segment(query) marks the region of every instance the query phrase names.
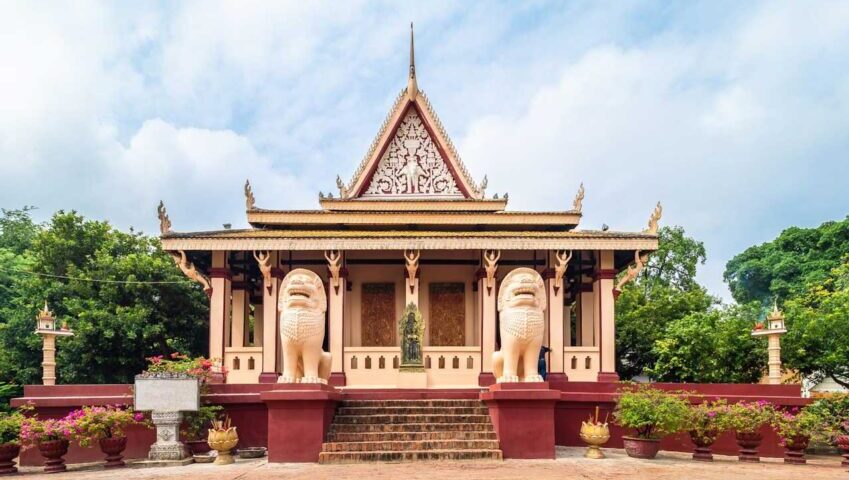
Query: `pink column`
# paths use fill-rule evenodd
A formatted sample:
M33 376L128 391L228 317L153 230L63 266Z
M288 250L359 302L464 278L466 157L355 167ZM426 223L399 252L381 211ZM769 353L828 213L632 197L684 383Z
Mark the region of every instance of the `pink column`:
M279 252L270 251L272 268L270 279L265 281L263 287L263 330L262 343L263 349L262 372L259 378L260 383L273 383L277 381L278 373L278 361L279 330L277 326L278 312L278 293L280 281L284 276L282 270L278 268L279 260Z
M616 371L614 298L614 282L616 275L613 260L614 251L599 251L599 261L594 286L596 294L596 306L598 310L599 326L599 335L598 340L601 369L598 375L598 381L614 382L620 380Z
M488 386L495 383L492 364L492 356L495 351L496 329L496 309L497 285L487 290L486 281L486 274L482 268L476 273L477 281L477 286L480 305L479 312L481 320L481 372L479 376L479 386Z
M548 356L548 374L547 381L555 384L565 382L568 378L564 371L564 361L563 357L564 347L564 315L563 298L566 282L563 278L560 288L555 288L555 271L550 267L542 274L545 280L547 292L548 342L548 346L551 350Z
M333 287L331 282L328 289L329 296L328 300L329 316L329 347L331 355L331 373L329 381L330 385L337 386L345 386L346 384L343 361L344 357L344 324L345 300L347 285L347 271L344 267L340 269L339 287Z
M227 265L227 251L212 251L212 266L210 270L212 293L210 300L210 310L209 355L210 359L218 359L223 363L226 343L228 336L227 328L229 324L231 303L231 283L232 275Z

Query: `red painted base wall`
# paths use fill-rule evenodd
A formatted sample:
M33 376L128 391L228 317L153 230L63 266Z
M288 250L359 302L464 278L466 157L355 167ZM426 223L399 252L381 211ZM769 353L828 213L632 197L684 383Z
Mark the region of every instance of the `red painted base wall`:
M602 415L611 411L615 403L617 384L588 382L552 382L550 387L562 393L554 408L554 441L556 445L584 446L578 435L579 424L594 411L596 404L601 407ZM236 385L221 384L211 385L211 394L204 396L205 401L223 406L238 428L241 446L268 446L268 411L259 394L277 388L277 383ZM60 417L83 405L132 404L131 385L69 385L47 386L25 386L24 397L13 400L13 406L19 406L29 401L35 405L37 413L45 417ZM784 407L805 405L809 400L802 398L799 385L683 384L658 384L661 388L692 391L710 398L725 398L730 402L763 399ZM347 389L342 391L341 399L418 399L433 398L460 399L478 399L482 389L409 390L401 389ZM125 458L145 458L149 447L155 440L153 430L135 429L130 431ZM70 463L100 461L104 456L97 447L85 449L73 445L65 459ZM780 457L784 454L773 431L766 427L760 452L764 456ZM692 452L692 445L686 435L675 435L663 440L662 449ZM715 453L735 454L737 450L732 433L722 435L715 446ZM21 453L21 464L26 466L41 465L43 461L35 448ZM608 447L620 448L623 431L614 425Z

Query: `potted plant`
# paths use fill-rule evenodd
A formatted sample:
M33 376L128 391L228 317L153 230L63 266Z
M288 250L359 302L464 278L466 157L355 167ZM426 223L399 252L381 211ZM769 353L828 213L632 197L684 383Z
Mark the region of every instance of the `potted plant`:
M73 419L75 424L75 431L74 435L81 447L89 447L96 441L99 445L101 450L106 456L105 468L125 467L121 454L126 447L127 439L125 432L128 426L144 423L144 415L139 412L133 412L131 408L124 408L111 406L88 406L70 413L69 418Z
M724 428L724 422L727 415L727 405L724 399L711 402L700 402L689 407L688 418L685 427L695 447L692 459L700 461L713 461L711 447Z
M217 415L224 408L219 405L203 405L195 412L189 412L185 414L183 423L180 430L180 434L189 450L194 455L204 454L210 451L210 447L207 440L208 430L211 426Z
M739 461L752 462L759 462L760 460L757 449L763 439L760 429L770 422L774 414L774 407L770 403L763 400L755 402L739 402L728 407L726 421L727 426L735 431L736 440L740 449L738 457Z
M654 388L649 385L639 385L625 388L621 390L614 413L617 425L627 428L633 428L636 432L636 436L623 436L626 453L631 457L648 459L655 458L660 448L660 439L665 435L679 431L685 426L688 413L688 404L678 392L667 392Z
M25 418L21 425L21 441L24 447L36 446L42 456L46 458L44 470L45 473L55 473L67 470L63 457L67 453L69 442L72 437L75 426L73 420L66 417L59 419L40 419L36 416Z
M785 450L784 462L791 464L806 464L805 451L812 437L817 431L821 424L821 419L816 412L806 409L800 411L795 409L787 411L776 411L771 423L780 437Z
M22 423L26 419L20 411L16 411L9 413L0 413L0 475L11 474L17 472L14 460L18 457L21 447L20 436Z

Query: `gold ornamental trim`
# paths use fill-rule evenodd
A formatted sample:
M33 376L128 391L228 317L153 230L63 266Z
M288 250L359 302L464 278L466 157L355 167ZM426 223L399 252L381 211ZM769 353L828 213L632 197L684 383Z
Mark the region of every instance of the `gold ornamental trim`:
M570 212L406 212L350 212L296 211L287 212L251 211L247 213L249 223L256 224L285 225L337 225L341 224L356 225L407 225L411 224L430 225L544 225L550 226L577 225L581 215Z

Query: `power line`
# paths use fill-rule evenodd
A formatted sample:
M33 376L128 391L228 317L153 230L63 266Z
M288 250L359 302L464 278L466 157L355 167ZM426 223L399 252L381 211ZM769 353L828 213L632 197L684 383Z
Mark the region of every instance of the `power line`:
M95 279L75 277L35 272L25 270L9 269L0 267L0 271L12 273L19 273L37 276L41 277L61 279L78 281L96 283L127 284L176 284L189 283L189 280L171 281L142 281L122 280L100 279Z

